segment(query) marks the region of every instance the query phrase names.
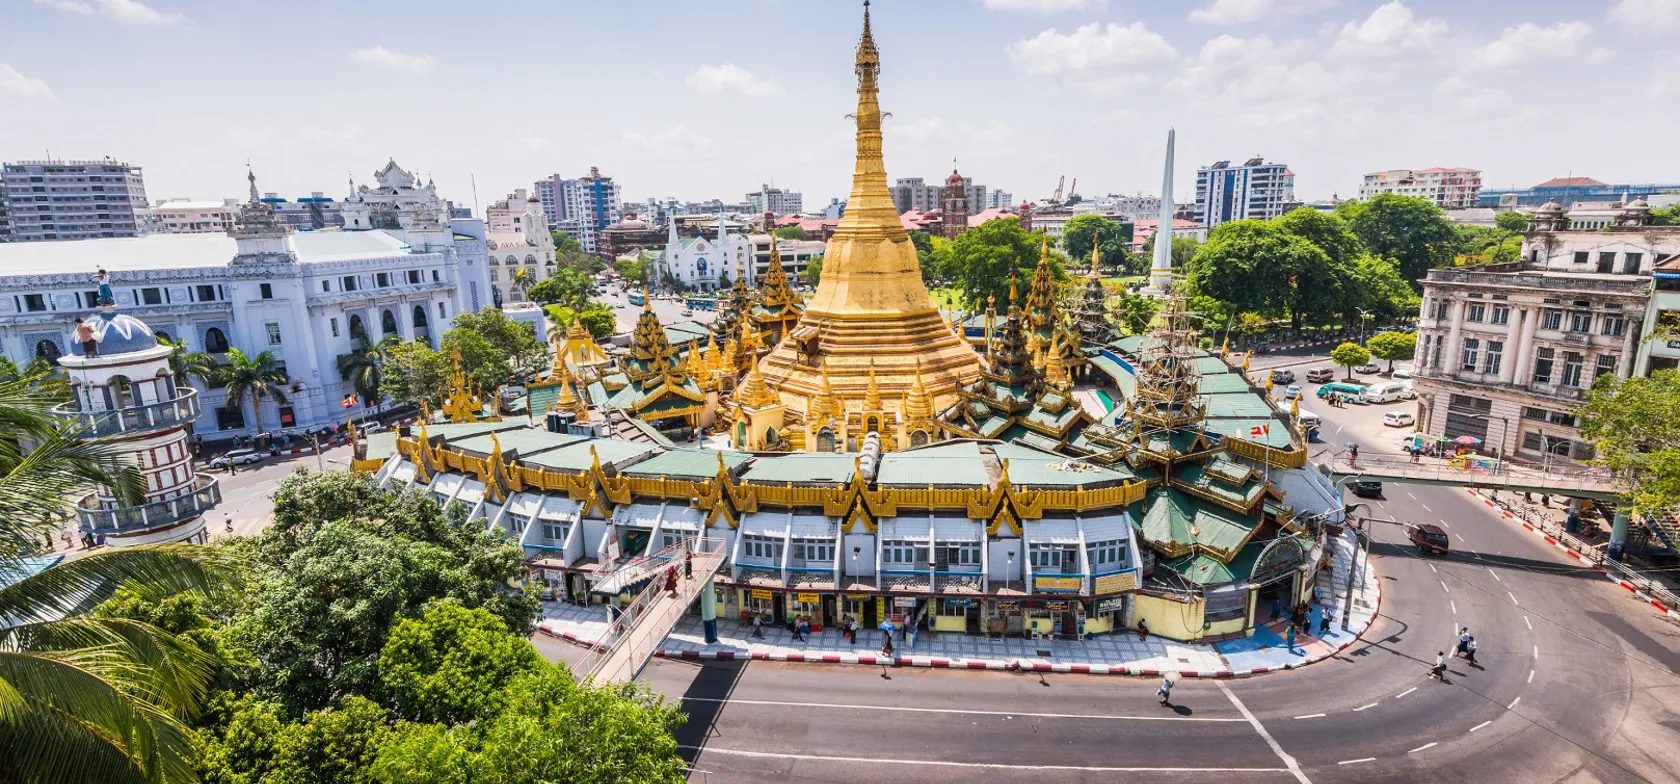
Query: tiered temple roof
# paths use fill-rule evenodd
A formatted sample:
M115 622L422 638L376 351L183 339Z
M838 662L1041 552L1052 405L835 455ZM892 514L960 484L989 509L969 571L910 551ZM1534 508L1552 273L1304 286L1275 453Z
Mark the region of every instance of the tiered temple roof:
M608 400L607 406L624 410L638 418L651 423L662 423L680 419L689 426L696 426L700 415L706 410L706 396L701 384L689 375L690 361L686 361L669 342L665 330L652 310L651 299L644 306L633 333L629 354L622 362L622 371L627 383Z
M796 326L804 311L802 298L791 286L781 262L778 239L771 233L771 253L767 271L759 283L750 317L770 345L775 345Z
M1102 281L1099 269L1100 257L1100 248L1094 244L1090 269L1085 276L1078 311L1074 316L1075 326L1083 343L1100 346L1117 337L1116 331L1108 318L1108 292Z

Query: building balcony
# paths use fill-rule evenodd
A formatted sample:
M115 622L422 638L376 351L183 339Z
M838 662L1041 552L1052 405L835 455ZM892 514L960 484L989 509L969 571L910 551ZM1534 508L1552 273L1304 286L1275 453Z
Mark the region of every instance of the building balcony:
M196 389L179 387L176 399L112 410L96 411L81 410L78 401L67 402L54 407L53 414L70 421L71 426L90 436L100 437L139 432L189 424L198 418L200 411Z
M208 476L197 476L194 481L192 490L180 496L135 507L107 507L101 502L97 493L89 493L77 503L76 511L81 530L98 535L125 534L169 526L204 514L221 501L218 479Z

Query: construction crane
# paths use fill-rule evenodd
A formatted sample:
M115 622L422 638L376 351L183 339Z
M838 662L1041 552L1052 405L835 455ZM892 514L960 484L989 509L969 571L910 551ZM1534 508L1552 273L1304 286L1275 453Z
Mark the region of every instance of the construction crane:
M1067 194L1069 202L1075 200L1077 196L1077 178L1074 178Z
M1049 200L1051 204L1060 204L1063 194L1063 187L1065 180L1065 175L1059 177L1057 185L1053 194Z

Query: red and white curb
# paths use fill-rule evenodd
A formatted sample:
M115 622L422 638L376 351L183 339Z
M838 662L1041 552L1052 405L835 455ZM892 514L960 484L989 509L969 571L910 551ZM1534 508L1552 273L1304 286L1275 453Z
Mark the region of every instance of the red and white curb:
M1505 518L1516 522L1523 528L1539 536L1546 542L1569 556L1585 568L1588 568L1632 593L1639 599L1649 604L1660 612L1675 620L1680 620L1680 609L1670 607L1627 581L1611 575L1602 567L1592 563L1582 554L1529 523L1519 519L1510 512L1500 508L1496 504L1473 489L1466 490L1476 496L1491 508Z

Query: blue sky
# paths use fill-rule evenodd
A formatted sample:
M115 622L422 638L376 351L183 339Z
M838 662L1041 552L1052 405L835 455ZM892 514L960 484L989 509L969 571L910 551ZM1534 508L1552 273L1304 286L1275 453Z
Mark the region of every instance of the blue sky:
M244 161L251 159L264 191L343 193L349 175L363 182L389 157L436 180L445 197L485 203L552 171L575 177L594 165L618 180L627 197L736 198L765 181L802 191L809 206L844 196L849 185L858 3L811 0L716 0L712 2L527 2L152 0L0 0L0 159L113 156L144 166L151 198L242 196ZM1364 171L1451 165L1481 167L1488 186L1525 185L1570 172L1614 182L1680 181L1680 160L1663 141L1680 118L1680 0L1182 0L877 0L873 18L881 55L889 175L939 178L956 158L963 172L1017 197L1047 197L1060 175L1078 179L1081 194L1158 192L1165 130L1178 128L1178 196L1187 198L1197 165L1258 155L1291 165L1304 200L1352 194Z

